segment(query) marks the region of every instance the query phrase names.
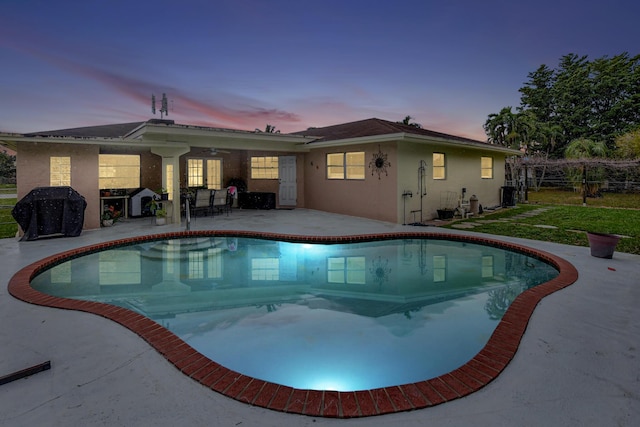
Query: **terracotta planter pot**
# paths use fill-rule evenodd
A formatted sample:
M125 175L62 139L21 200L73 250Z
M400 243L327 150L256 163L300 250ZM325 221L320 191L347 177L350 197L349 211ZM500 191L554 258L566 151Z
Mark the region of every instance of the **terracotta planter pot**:
M587 236L588 238L592 256L602 258L611 259L615 250L617 244L620 238L619 236L611 234L587 232Z

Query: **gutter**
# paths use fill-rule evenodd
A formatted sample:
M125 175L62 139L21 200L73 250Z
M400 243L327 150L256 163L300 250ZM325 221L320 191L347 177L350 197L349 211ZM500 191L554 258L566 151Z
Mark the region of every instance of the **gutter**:
M312 141L305 143L311 148L320 148L346 146L352 145L372 143L395 142L412 142L417 143L464 147L477 150L500 152L509 155L514 155L523 156L522 151L481 142L463 141L437 137L420 135L402 132L401 133L385 134L334 140L316 142ZM317 139L322 137L314 137Z

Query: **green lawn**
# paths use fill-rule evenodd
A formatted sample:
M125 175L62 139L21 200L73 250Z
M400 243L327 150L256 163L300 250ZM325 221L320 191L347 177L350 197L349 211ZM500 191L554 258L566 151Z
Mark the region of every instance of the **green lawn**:
M17 234L18 227L11 214L12 207L17 203L17 198L4 199L6 198L0 198L0 238L13 237ZM3 186L0 189L0 194L15 193L15 186L11 187Z
M582 195L578 192L543 188L538 192L530 191L528 194L528 204L574 205L582 206L583 200ZM640 208L640 193L631 193L627 194L619 193L609 193L603 192L602 197L594 198L586 198L586 205L592 207L636 208Z
M548 203L550 199L570 203L565 192L546 192L546 194L529 195L530 204L521 204L512 208L501 209L495 213L484 215L480 218L473 218L463 221L474 223L473 231L499 235L516 237L582 246L589 246L585 231L590 231L615 234L623 236L617 246L616 251L636 254L640 254L640 208L640 196L635 194L624 195L620 194L606 195L602 198L588 200L586 207L581 205L581 198L578 205ZM545 212L529 218L519 218L503 222L483 223L477 221L500 219L507 219L542 207L547 208ZM591 206L589 202L593 200L606 201L610 205L620 205L624 208ZM535 227L535 225L544 225L558 227L554 229ZM530 201L538 199L537 204ZM637 209L628 208L632 206Z

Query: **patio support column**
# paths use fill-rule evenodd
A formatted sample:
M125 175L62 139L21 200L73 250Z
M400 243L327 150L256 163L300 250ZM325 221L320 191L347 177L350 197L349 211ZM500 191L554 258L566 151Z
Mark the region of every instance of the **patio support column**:
M152 153L161 156L162 160L162 184L163 188L173 188L170 198L173 201L172 206L171 218L173 223L180 224L181 220L180 203L179 161L180 156L187 153L190 149L187 147L173 148L175 147L158 147L150 149ZM167 165L172 165L173 173L171 178L167 176ZM168 185L168 179L170 179L172 185Z

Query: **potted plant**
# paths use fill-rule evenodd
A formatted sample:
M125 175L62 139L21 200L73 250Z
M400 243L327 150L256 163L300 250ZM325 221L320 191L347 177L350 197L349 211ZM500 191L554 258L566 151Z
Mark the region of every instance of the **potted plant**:
M114 205L110 205L103 213L101 218L103 226L108 227L112 226L120 217L121 213L120 211L116 211Z
M168 200L168 195L169 197L168 190L164 188L162 188L159 190L158 191L160 194L161 199L159 200Z
M457 193L449 191L444 191L440 193L441 204L441 208L437 210L438 218L442 220L452 219L454 216L456 205Z
M165 209L156 209L155 212L155 217L156 225L164 225L166 224L166 220L167 212Z
M620 236L614 234L602 233L587 231L587 235L589 243L591 255L595 257L610 259L612 258L617 244L620 238Z
M455 210L453 209L448 208L444 208L442 209L437 209L438 219L443 220L452 219L454 216Z

